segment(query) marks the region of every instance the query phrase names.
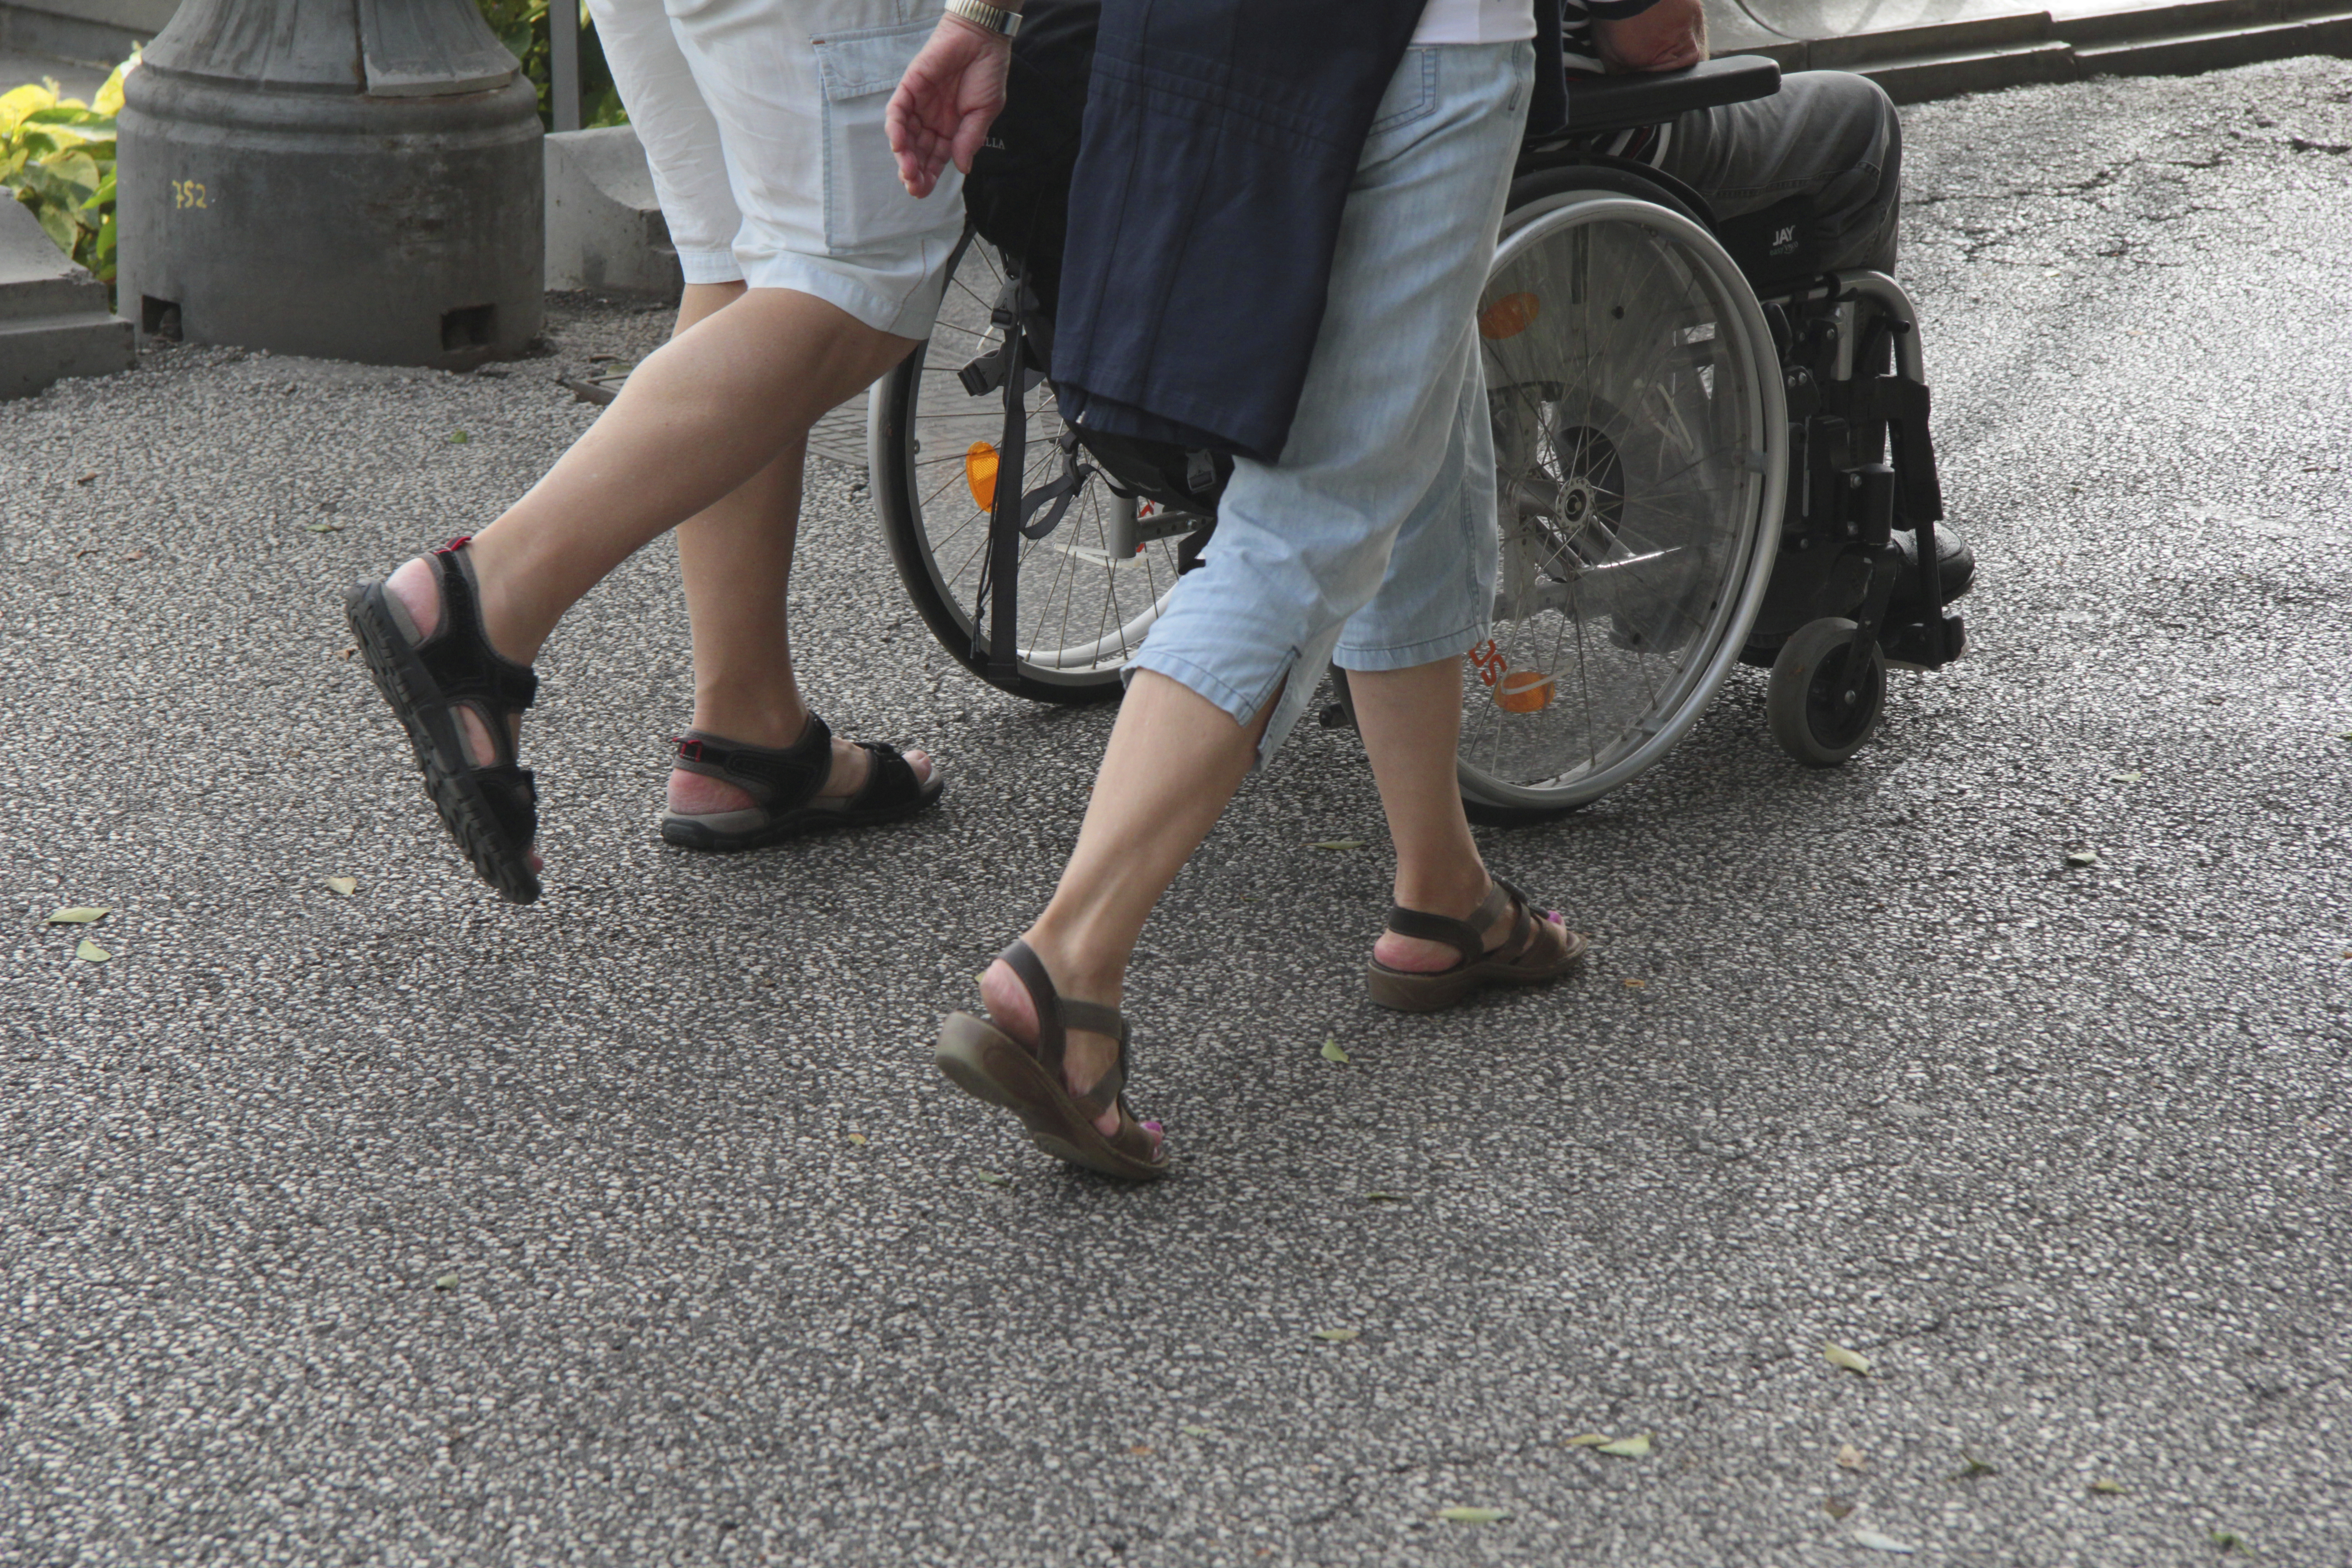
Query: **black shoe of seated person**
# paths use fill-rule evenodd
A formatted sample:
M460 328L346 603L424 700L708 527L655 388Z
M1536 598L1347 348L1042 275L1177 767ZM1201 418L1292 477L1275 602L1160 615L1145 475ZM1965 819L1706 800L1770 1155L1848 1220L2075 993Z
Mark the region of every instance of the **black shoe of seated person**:
M1976 564L1973 551L1949 524L1936 524L1937 564L1946 605L1952 604L1972 588ZM1898 552L1899 574L1890 600L1890 606L1914 607L1919 605L1916 534L1899 526L1892 538Z

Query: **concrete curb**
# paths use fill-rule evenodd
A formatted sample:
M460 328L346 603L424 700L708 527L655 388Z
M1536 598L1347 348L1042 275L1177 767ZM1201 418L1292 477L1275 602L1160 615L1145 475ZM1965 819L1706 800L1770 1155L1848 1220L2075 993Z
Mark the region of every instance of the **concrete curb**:
M2078 79L2096 75L2188 74L2273 58L2318 54L2352 54L2352 10L2340 0L2198 0L2159 5L2101 5L2053 11L2011 9L2015 0L1971 0L1926 5L1911 25L1856 32L1838 28L1837 0L1801 0L1782 10L1751 6L1744 0L1710 0L1709 23L1717 53L1759 53L1777 58L1787 70L1844 69L1873 77L1899 102L1915 102L2011 86Z
M29 209L12 200L0 200L0 399L34 395L59 379L108 374L130 368L134 359L131 324L109 313L106 287L56 247Z
M676 300L684 286L680 265L658 205L645 153L633 127L622 126L550 133L545 137L546 289L641 291Z

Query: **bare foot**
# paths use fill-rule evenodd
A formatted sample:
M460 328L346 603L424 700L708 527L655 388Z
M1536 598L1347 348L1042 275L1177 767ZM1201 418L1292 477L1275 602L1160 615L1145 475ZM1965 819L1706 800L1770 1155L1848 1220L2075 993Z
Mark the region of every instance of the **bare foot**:
M1384 931L1374 947L1374 961L1391 969L1411 973L1430 973L1450 969L1464 962L1461 952L1449 943L1409 937ZM1517 907L1507 904L1502 913L1481 931L1483 948L1491 952L1508 940L1517 920ZM1555 910L1535 910L1543 923L1534 941L1565 951L1568 936L1562 917ZM1476 909L1476 903L1460 910L1431 910L1466 920Z
M400 603L414 624L420 639L431 636L438 627L442 605L435 569L427 558L416 557L404 563L386 583L386 592ZM475 767L495 766L500 760L484 719L470 704L458 706L457 711L460 738L468 763ZM521 715L518 712L510 720L511 740L519 746ZM543 869L543 861L533 847L530 858L534 872Z
M982 978L982 996L990 1022L1017 1041L1034 1047L1039 1038L1036 1013L1028 990L1012 968L1001 959L992 963ZM1118 1040L1097 1033L1068 1030L1064 1064L1065 1087L1076 1097L1093 1088L1118 1062ZM1093 1124L1107 1137L1117 1134L1120 1124L1118 1107L1114 1102ZM1156 1159L1164 1138L1161 1123L1147 1121L1139 1123L1150 1133L1151 1156Z
M748 792L725 781L682 770L673 770L667 784L667 808L672 812L688 816L703 816L749 809L757 804ZM819 793L819 798L845 798L864 788L872 767L873 757L860 745L836 738L832 745L832 767L825 785ZM933 768L928 753L919 749L903 752L919 783L928 783Z

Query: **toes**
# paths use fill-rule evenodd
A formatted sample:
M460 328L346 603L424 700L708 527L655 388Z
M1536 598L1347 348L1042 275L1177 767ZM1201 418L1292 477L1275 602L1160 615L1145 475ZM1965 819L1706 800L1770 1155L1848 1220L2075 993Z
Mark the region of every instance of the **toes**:
M933 764L929 753L919 749L910 749L903 753L919 783L928 783L933 773Z

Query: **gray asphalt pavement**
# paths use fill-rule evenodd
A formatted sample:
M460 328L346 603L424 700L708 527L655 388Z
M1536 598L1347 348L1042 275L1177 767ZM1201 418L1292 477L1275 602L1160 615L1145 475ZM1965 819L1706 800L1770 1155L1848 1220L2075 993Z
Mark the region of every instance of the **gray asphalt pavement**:
M1744 671L1666 765L1573 820L1485 842L1596 936L1586 976L1430 1020L1379 1013L1356 977L1386 899L1385 838L1355 738L1310 730L1248 790L1150 929L1134 983L1141 1107L1169 1121L1183 1178L1139 1192L1063 1172L933 1074L930 1030L1050 889L1112 715L1027 707L962 677L912 617L849 474L818 470L797 604L807 683L837 729L932 747L955 781L941 811L910 826L723 860L667 849L654 833L667 737L688 718L688 648L667 546L634 561L558 634L528 750L546 789L547 898L501 906L447 847L340 622L340 587L496 513L592 418L552 378L650 345L662 317L576 300L553 315L554 356L462 377L180 349L0 411L0 1563L1809 1564L1883 1560L1990 1567L2352 1562L2352 1105L2347 1105L2352 621L2352 64L2305 59L2206 77L2030 89L1910 110L1906 276L1921 301L1951 510L1981 554L1971 658L1939 676L1897 676L1885 732L1842 772L1801 771L1767 739L1760 674ZM55 906L110 905L86 963ZM1645 1458L1575 1446L1584 1433L1651 1438ZM1823 1358L1832 1340L1870 1358L1866 1378Z

